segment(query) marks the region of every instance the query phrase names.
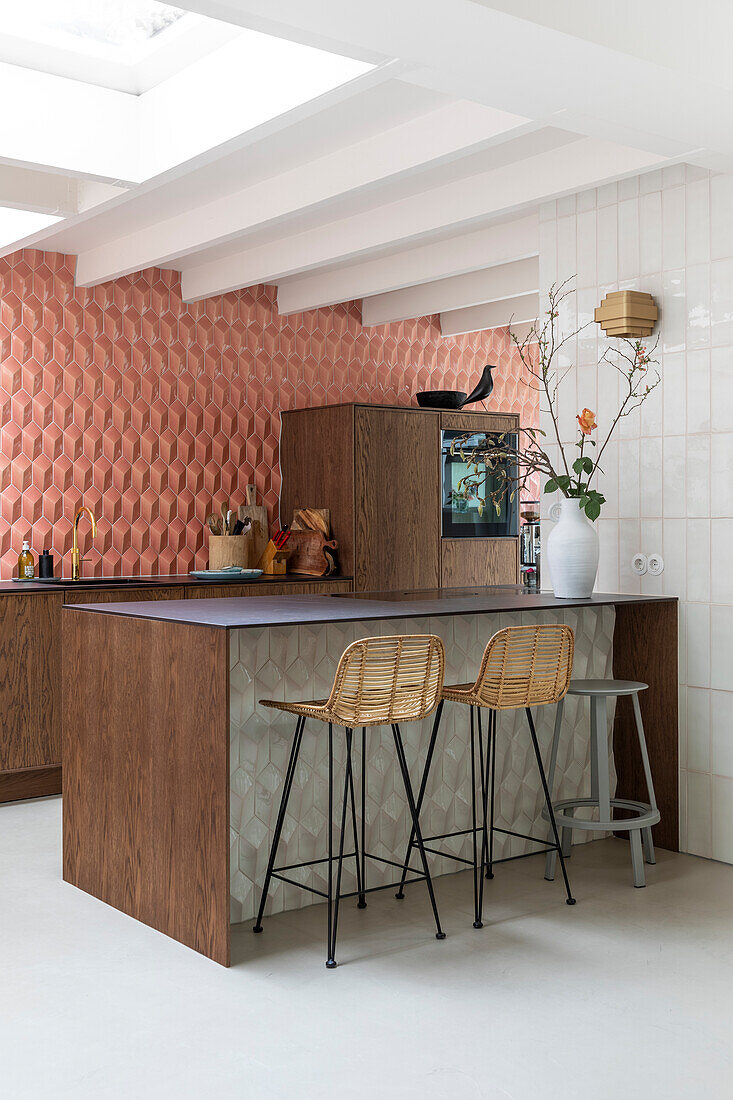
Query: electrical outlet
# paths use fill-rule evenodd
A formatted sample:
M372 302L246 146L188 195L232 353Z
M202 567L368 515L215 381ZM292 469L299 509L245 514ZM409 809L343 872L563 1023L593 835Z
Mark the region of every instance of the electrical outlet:
M657 576L663 573L664 569L664 561L661 555L662 554L654 553L649 555L648 560L648 569L650 574Z
M647 572L648 564L648 559L642 552L637 552L632 559L632 570L639 576L643 575Z

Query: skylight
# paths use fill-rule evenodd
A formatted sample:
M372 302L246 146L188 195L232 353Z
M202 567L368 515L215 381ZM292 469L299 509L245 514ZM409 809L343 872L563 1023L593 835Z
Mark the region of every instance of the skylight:
M0 248L4 248L8 245L48 227L61 220L59 216L7 207L0 206Z
M240 34L241 28L153 0L22 0L0 0L0 61L103 87L139 95Z
M3 3L2 32L31 40L42 41L61 46L78 48L83 43L94 48L109 48L131 52L137 52L187 14L183 9L161 3L156 0L62 0L26 0L22 5Z

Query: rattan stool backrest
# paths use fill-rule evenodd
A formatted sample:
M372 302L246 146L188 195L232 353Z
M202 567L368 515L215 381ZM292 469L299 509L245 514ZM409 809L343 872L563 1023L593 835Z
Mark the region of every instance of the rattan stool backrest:
M346 648L339 661L333 686L326 707L335 722L350 727L366 726L421 719L436 709L442 691L445 662L444 646L440 638L433 635L400 635L368 638L356 641Z
M495 709L508 709L555 703L566 694L571 677L574 649L574 635L571 627L561 624L508 627L499 631L487 643L473 693L483 705Z

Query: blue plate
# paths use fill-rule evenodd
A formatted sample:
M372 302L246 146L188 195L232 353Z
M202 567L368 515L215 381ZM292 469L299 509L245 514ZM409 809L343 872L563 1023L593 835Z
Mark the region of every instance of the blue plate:
M191 571L189 575L191 575L201 580L244 580L255 579L261 576L264 571L260 569L231 567L226 569L214 570L205 570Z

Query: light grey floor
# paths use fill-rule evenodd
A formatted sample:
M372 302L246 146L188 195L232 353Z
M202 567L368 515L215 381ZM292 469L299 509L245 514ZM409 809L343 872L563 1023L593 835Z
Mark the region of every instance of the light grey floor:
M260 937L239 926L233 936L234 967L227 971L63 883L60 877L60 799L0 806L0 1094L13 1100L29 1098L176 1098L324 1100L343 1098L472 1100L476 1098L729 1098L733 1093L733 867L662 852L644 891L631 888L627 849L622 841L608 840L576 847L570 866L578 905L566 907L560 882L544 883L542 856L500 867L488 892L485 928L472 929L470 879L465 873L441 878L436 885L448 939L434 940L424 888L416 887L402 904L388 892L372 896L367 910L345 909L336 972L323 968L323 906L271 918Z

